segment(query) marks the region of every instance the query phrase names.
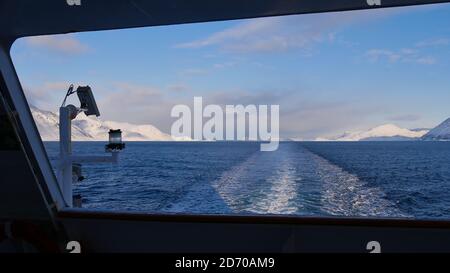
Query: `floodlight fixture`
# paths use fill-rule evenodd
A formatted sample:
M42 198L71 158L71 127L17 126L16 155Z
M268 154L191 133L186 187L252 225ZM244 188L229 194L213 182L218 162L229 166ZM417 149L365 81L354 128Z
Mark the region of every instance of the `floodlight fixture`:
M90 87L88 86L79 86L76 91L76 92L81 104L80 108L82 109L86 116L94 115L98 117L100 114L94 96Z
M77 95L79 99L81 105L80 106L77 113L74 113L75 116L71 118L74 119L79 112L84 112L86 116L94 115L98 117L100 114L92 91L90 87L88 86L80 86L75 90L74 91L74 86L75 85L71 84L66 94L62 103L61 107L65 107L66 101L69 96L75 93L77 93Z

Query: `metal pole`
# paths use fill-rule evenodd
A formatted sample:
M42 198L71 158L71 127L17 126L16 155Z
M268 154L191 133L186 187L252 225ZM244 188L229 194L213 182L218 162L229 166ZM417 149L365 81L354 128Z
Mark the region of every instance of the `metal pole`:
M60 127L60 160L58 180L60 187L62 190L64 198L69 207L73 207L72 186L72 165L71 156L72 152L71 141L71 124L70 111L68 107L60 107L59 125Z
M68 207L73 207L73 193L72 184L78 182L78 176L73 174L73 163L118 163L119 151L115 150L110 151L111 156L72 156L71 129L71 121L77 114L78 109L72 105L65 106L59 108L59 136L60 150L58 170L58 180L59 186L63 194L63 197Z
M117 151L110 151L111 155L109 156L90 156L92 155L87 156L83 156L71 155L70 159L72 163L80 163L78 164L85 163L110 163L117 164L119 160L119 152Z

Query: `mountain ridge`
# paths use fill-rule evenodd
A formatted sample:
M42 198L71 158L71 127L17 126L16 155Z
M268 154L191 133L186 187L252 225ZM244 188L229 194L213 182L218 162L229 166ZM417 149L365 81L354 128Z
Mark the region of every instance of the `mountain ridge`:
M111 129L122 129L123 141L190 141L193 139L185 138L174 138L150 124L135 124L123 122L109 121L104 121L95 117L88 117L81 113L72 122L72 139L75 141L108 141L108 131ZM386 124L371 128L365 131L345 132L340 135L332 137L317 137L314 141L395 141L418 140L450 140L450 117L431 130L422 128L410 129L402 128L394 124ZM30 108L42 139L45 141L59 141L59 115L54 112L43 110L31 105Z
M104 121L98 118L90 117L86 116L82 113L80 113L75 120L72 121L72 140L77 141L108 141L108 131L111 129L122 129L122 137L124 141L171 141L175 140L169 135L164 133L154 126L149 124L133 124L124 122ZM34 106L30 106L31 111L43 141L59 141L59 114L50 111L42 110Z
M400 127L394 124L385 124L366 130L367 131L346 132L343 134L335 137L327 138L317 138L316 141L393 141L418 140L426 134L428 133L428 130L412 130Z
M422 140L450 140L450 118L448 118L430 131L422 137Z

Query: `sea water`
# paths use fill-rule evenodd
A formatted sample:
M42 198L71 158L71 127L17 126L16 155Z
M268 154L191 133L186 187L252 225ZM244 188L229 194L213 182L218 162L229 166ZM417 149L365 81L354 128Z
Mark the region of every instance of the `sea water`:
M83 195L83 207L93 209L126 211L217 214L272 214L322 216L402 217L415 218L450 218L450 142L434 142L407 141L403 142L282 142L276 152L261 152L258 142L128 142L125 150L120 153L120 164L84 164L83 168L84 182L74 185L74 192ZM74 153L85 155L94 154L104 154L104 142L74 142L73 147ZM58 142L45 142L52 165L57 162Z

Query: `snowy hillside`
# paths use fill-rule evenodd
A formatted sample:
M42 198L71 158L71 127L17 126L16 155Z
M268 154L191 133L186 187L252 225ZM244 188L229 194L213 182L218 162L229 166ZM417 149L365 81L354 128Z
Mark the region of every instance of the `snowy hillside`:
M382 141L407 140L418 140L428 132L427 130L411 130L399 127L393 124L385 124L365 131L355 132L347 132L342 135L336 137L330 138L321 138L315 139L318 141Z
M72 122L72 140L77 141L108 141L108 129L121 129L124 142L125 141L169 141L173 140L171 136L162 132L152 125L138 125L127 123L108 121L103 121L100 119L93 117L88 117L81 113ZM59 119L58 114L48 111L41 110L35 107L31 106L31 111L41 136L44 141L57 141L59 138Z
M450 118L443 122L433 129L429 131L426 135L424 135L422 139L427 140L450 140Z

